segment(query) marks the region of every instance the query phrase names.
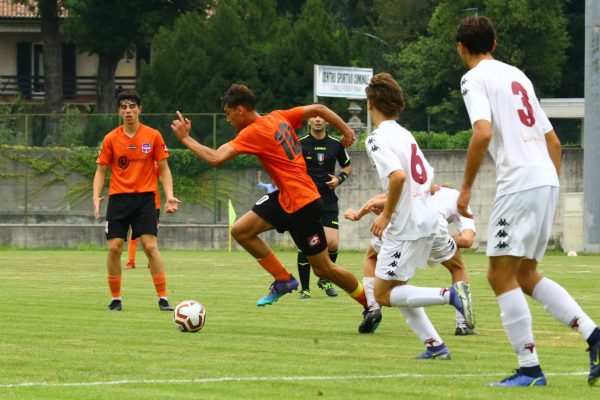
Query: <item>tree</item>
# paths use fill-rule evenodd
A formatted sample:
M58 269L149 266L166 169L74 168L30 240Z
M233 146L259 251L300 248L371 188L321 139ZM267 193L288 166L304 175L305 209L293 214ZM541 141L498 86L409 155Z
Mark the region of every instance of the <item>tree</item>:
M136 45L151 43L151 39L161 26L171 24L178 15L191 10L204 10L208 2L201 0L129 0L125 1L111 0L63 0L69 11L69 17L65 23L64 29L70 39L77 45L79 49L98 56L97 91L97 111L101 113L110 113L115 111L115 73L118 63L126 52L134 51Z
M426 35L405 47L392 61L398 70L397 74L405 90L409 107L412 111L433 116L443 127L452 124L461 124L461 129L467 120L459 89L459 79L466 71L456 53L454 36L460 19L476 10L479 14L488 16L492 19L496 30L498 45L494 55L496 59L518 66L530 77L536 86L536 94L541 97L550 94L559 87L562 67L565 61L564 52L568 44L568 37L566 31L566 21L563 15L561 0L445 0L437 6L430 20Z
M42 39L44 55L43 59L45 103L45 112L52 115L45 120L45 129L36 130L37 135L32 138L32 144L38 146L42 145L49 142L54 143L60 143L60 131L59 129L60 119L53 115L62 112L63 101L62 56L61 47L60 24L61 20L59 12L63 2L59 0L39 0L35 3L28 0L13 0L13 2L26 5L33 11L37 11L40 18L41 35Z

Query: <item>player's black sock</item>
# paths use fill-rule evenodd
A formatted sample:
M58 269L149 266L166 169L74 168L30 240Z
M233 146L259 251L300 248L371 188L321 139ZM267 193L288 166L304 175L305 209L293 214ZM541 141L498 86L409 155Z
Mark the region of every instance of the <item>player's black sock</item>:
M592 333L586 340L589 346L591 347L593 346L600 341L600 330L597 326Z
M311 267L305 255L300 251L298 251L297 263L298 267L298 272L301 285L301 290L309 290L310 275L311 271Z

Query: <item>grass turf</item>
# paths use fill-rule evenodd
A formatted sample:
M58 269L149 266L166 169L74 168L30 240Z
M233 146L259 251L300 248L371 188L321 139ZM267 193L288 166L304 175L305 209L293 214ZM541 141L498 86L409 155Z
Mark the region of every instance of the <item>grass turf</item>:
M0 399L364 399L591 399L600 396L600 387L589 388L586 382L589 360L585 342L578 334L551 318L538 303L530 301L538 353L550 386L539 388L488 388L485 383L506 377L518 365L499 320L497 303L486 281L486 256L472 253L466 255L477 317L477 337L454 337L454 310L448 306L429 307L426 311L452 352L451 361L419 361L411 359L424 349L396 309L384 309L382 323L374 335L357 334L362 308L345 295L330 299L316 286L316 276L311 280L312 299L299 301L297 291L264 308L255 306L256 299L267 293L271 278L244 252L164 251L170 300L173 304L186 299L199 300L207 309L207 324L199 334L180 333L172 322L171 312L160 312L143 254L138 254L137 269L123 271L123 312L105 312L110 299L106 279L104 251L90 249L69 251L1 249L0 254L0 325ZM561 283L596 322L600 321L600 295L598 291L600 256L569 257L549 252L539 269L547 276ZM451 277L442 266L419 270L412 284L435 287L448 285ZM341 252L338 261L360 277L362 273L362 253ZM291 272L296 273L294 251L278 253Z

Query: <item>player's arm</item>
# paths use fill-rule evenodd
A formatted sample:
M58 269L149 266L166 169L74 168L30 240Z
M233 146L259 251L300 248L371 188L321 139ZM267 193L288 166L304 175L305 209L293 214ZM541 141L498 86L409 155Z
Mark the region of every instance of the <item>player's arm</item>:
M389 177L389 184L387 198L384 205L383 210L373 222L371 229L371 233L380 239L383 232L390 222L392 215L400 199L406 175L404 170L400 169L390 173Z
M238 152L230 145L226 143L221 146L216 150L201 144L190 136L191 126L191 120L185 118L178 110L177 113L178 119L174 120L171 125L173 131L179 141L186 147L193 152L200 158L204 160L211 165L216 167L237 156Z
M102 193L106 177L107 165L97 164L97 169L94 177L93 184L93 193L92 198L94 214L96 220L98 220L100 215L100 202L103 200Z
M372 212L379 214L383 209L387 195L386 193L374 196L365 202L358 211L357 211L352 208L348 208L344 213L344 218L353 221L358 221L364 216Z
M322 118L344 135L341 141L344 147L347 147L353 144L356 139L354 131L333 111L327 107L321 104L311 104L303 107L303 114L302 119L306 120L313 117L319 116Z
M173 188L173 183L172 174L169 167L167 159L165 159L158 161L158 165L160 177L161 184L166 198L165 206L164 208L166 213L173 213L177 211L180 201L174 197Z
M457 202L457 209L460 214L471 219L473 215L468 211L468 207L471 197L472 187L478 172L484 160L490 142L492 137L492 127L490 122L486 120L477 120L473 125L473 134L468 147L466 165L463 177L463 182Z
M545 134L545 138L549 154L550 157L555 167L558 176L560 176L561 157L561 153L562 149L560 141L557 136L553 129Z

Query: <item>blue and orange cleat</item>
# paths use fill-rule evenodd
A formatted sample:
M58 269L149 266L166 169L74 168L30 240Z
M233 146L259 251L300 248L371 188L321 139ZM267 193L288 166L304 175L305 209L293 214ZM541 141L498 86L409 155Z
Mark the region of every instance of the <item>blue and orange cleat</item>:
M299 284L297 280L293 276L288 280L276 280L271 284L269 293L265 296L261 297L257 302L257 306L264 306L269 305L276 301L285 294L290 293L298 288Z

